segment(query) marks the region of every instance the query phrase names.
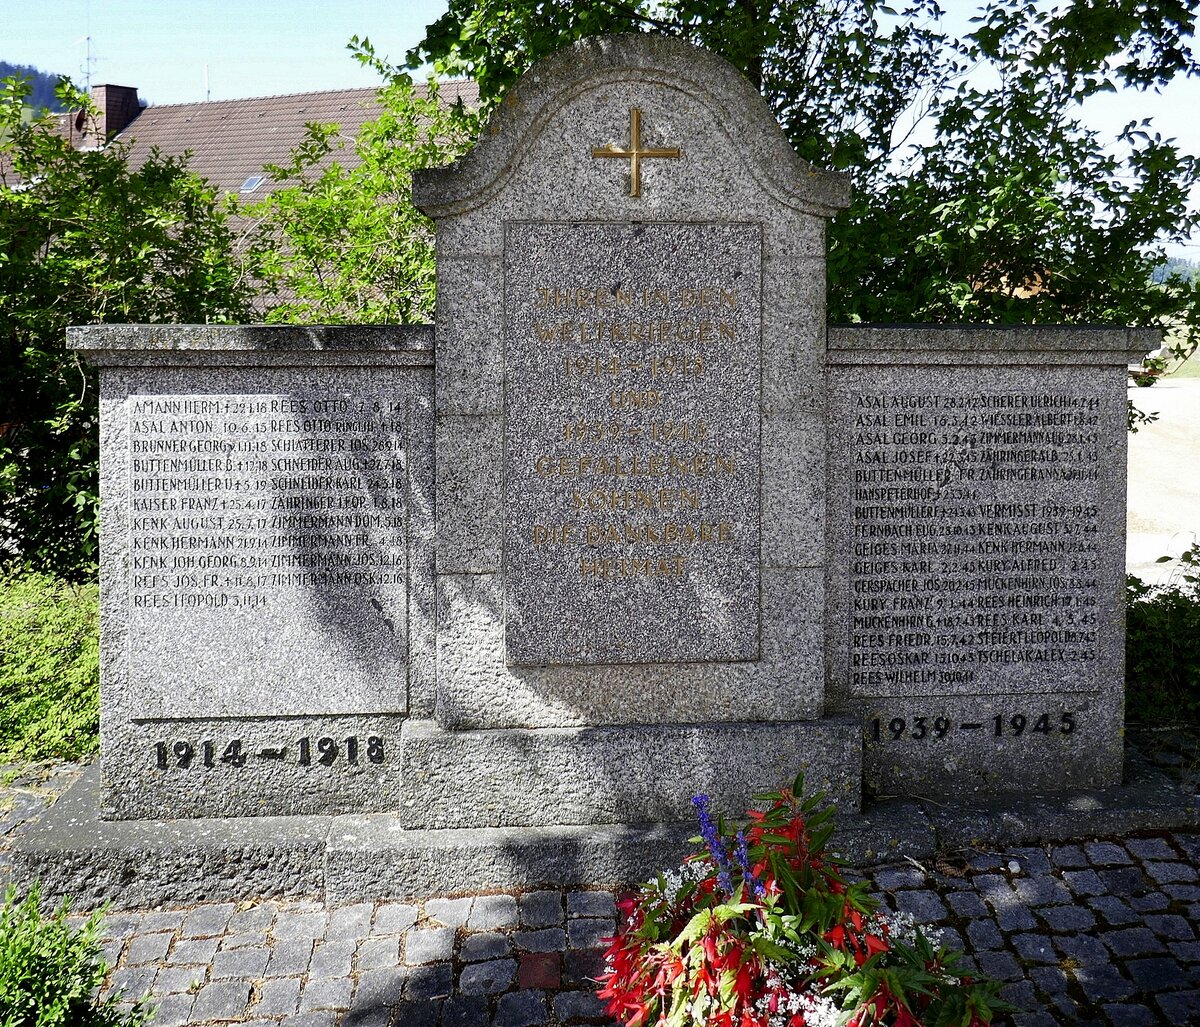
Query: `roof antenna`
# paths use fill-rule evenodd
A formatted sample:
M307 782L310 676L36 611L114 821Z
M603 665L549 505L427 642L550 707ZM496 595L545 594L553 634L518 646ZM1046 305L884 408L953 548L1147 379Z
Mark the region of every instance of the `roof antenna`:
M211 95L209 81L209 67L208 63L204 63L204 82L205 100L208 101L211 99Z

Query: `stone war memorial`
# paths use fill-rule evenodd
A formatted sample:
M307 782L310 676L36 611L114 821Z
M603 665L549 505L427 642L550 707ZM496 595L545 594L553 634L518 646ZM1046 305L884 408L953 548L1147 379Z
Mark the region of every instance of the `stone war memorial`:
M825 325L825 223L847 204L851 182L800 161L754 89L717 56L662 37L589 39L536 65L516 86L473 151L457 164L418 175L414 200L436 223L437 323L418 327L100 326L72 329L69 343L100 369L102 394L102 758L14 853L15 870L54 889L131 904L239 894L324 896L330 901L633 879L675 862L695 828L690 797L704 791L728 815L801 772L838 803L847 839L871 833L869 795L932 796L959 803L1118 785L1122 766L1125 365L1156 343L1158 333L1120 328Z

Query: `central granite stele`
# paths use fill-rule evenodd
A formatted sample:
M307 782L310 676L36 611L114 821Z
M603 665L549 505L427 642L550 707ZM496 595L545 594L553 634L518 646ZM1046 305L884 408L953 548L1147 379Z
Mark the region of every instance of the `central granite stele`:
M15 871L57 890L132 904L241 893L374 897L631 879L677 859L700 791L728 814L801 772L853 821L864 791L982 795L1115 785L1121 769L1125 363L1155 343L1155 333L1110 329L995 329L852 326L826 330L825 223L849 202L849 181L799 160L758 94L722 59L671 39L637 35L588 39L534 66L512 90L473 151L454 165L417 174L413 199L436 223L437 323L416 327L100 326L71 329L70 343L100 368L102 401L102 759L14 854Z

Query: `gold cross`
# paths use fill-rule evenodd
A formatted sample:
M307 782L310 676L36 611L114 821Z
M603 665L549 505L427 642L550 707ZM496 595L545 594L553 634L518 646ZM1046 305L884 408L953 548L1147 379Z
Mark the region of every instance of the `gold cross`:
M596 147L592 149L592 158L629 158L631 162L630 173L630 197L641 197L641 158L679 158L681 154L679 147L659 148L643 148L641 144L641 109L636 107L630 109L630 143L628 149L620 149L611 143L604 147Z

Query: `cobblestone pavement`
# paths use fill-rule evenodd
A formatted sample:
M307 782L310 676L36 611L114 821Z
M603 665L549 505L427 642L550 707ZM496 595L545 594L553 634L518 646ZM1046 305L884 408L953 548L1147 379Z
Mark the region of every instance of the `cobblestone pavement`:
M328 908L316 902L262 901L115 913L106 918L105 957L114 968L109 985L133 996L150 990L159 1007L160 1026L232 1023L297 1027L522 1027L604 1022L591 980L601 970L600 939L614 931L614 896L603 890L550 891L427 900L424 904L370 903ZM1200 1024L1200 833L1176 832L992 851L945 852L932 867L909 863L875 869L873 886L888 905L938 927L983 972L1006 983L1002 995L1023 1011L1012 1018L1019 1027L1083 1023L1120 1027L1148 1024ZM0 791L0 883L7 877L3 849L14 834L78 773L70 767L41 769Z

